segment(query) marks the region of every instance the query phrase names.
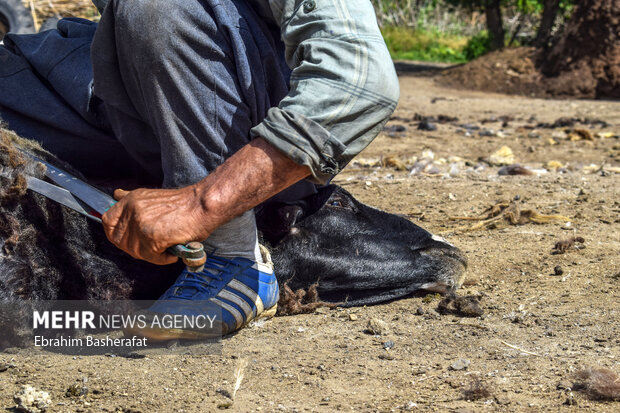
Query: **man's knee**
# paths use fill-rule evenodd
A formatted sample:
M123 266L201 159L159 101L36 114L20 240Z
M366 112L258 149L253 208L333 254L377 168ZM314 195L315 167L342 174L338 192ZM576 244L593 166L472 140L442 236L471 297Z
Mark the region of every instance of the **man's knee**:
M204 8L198 0L112 0L106 12L113 14L115 34L123 43L127 43L143 52L153 51L157 53L161 51L160 47L170 44L184 32L183 27L190 24L186 16L194 14L198 11L204 12Z

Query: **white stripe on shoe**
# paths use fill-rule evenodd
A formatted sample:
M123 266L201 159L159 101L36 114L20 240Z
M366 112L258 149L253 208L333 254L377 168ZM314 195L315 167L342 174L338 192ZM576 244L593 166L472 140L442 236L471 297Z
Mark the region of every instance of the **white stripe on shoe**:
M256 314L257 316L261 314L264 310L264 305L262 300L258 294L252 289L236 279L232 279L226 286L235 290L249 298L255 304L257 309Z
M230 291L223 289L217 294L217 297L225 299L235 304L243 310L245 314L245 322L251 320L254 316L254 311L247 301L238 295Z
M226 310L235 318L236 322L236 329L242 328L240 327L244 325L244 320L243 316L240 311L233 306L214 297L210 299L210 301Z

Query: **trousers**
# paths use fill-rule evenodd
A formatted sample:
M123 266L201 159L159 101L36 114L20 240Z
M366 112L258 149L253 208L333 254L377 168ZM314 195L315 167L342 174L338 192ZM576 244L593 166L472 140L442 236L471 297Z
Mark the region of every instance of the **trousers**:
M71 18L61 20L56 30L30 35L8 34L0 51L0 117L9 127L24 137L36 140L44 147L79 170L88 178L133 179L140 185L152 185L171 188L192 184L203 178L249 141L249 130L263 120L269 108L276 105L288 92L289 69L284 60L284 47L279 38L279 29L264 22L245 0L110 0L98 24L83 19ZM282 200L298 199L317 191L312 183L303 181L278 196Z

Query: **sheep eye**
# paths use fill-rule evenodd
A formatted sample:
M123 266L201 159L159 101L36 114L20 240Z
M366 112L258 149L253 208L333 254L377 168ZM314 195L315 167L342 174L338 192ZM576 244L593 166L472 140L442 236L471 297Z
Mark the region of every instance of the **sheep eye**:
M344 206L342 202L339 200L334 200L329 203L330 206L338 207L342 207Z

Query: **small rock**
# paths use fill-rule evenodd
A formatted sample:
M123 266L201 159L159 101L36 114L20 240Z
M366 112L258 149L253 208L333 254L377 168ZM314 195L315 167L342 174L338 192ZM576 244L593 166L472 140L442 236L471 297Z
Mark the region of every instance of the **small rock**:
M464 123L466 124L462 124L458 125L460 127L466 130L479 130L480 128L479 126L472 124Z
M506 165L499 169L498 174L499 175L504 175L502 176L511 175L532 175L535 173L530 169L528 168L518 164L513 164L511 165Z
M433 131L437 130L437 126L428 120L427 119L423 119L425 120L420 121L417 128L418 130L429 131Z
M377 318L372 318L368 321L367 328L365 331L367 334L378 335L385 335L389 334L389 325L384 321Z
M393 341L387 341L383 343L383 348L387 350L390 349L394 348L395 344Z
M563 275L564 272L561 266L557 265L559 266L555 266L554 270L554 274L557 276Z
M471 362L467 359L460 358L451 364L449 367L450 370L458 371L462 370L467 369Z
M572 406L577 406L577 401L574 396L572 392L570 392L567 398L563 404L565 405Z
M21 391L17 392L13 397L17 410L28 413L36 413L45 412L51 404L51 399L49 393L37 390L31 386L26 385L22 387Z
M413 402L414 401L409 401L407 404L402 407L403 410L408 411L412 411L418 407L417 403Z
M350 321L354 321L358 320L358 316L355 314L349 314L349 319Z
M81 383L75 383L68 388L65 395L68 397L79 397L87 394L88 392L88 388Z
M232 400L233 397L232 397L231 393L227 390L222 388L218 388L216 391L216 393L220 394L223 396L228 398Z
M547 170L554 171L564 167L565 165L558 161L554 160L549 160L545 165L545 167Z
M401 133L407 131L407 127L404 125L398 124L394 124L396 125L392 125L384 127L384 131L391 132Z
M506 165L510 165L515 163L515 158L512 149L507 146L503 146L495 152L489 156L488 161L491 165L500 166Z
M556 387L557 390L560 390L571 391L573 386L572 382L568 380L561 380Z
M422 307L418 307L416 311L416 314L419 315L423 315L427 312Z
M484 137L494 137L497 135L495 131L491 129L484 129L479 131L479 136Z

